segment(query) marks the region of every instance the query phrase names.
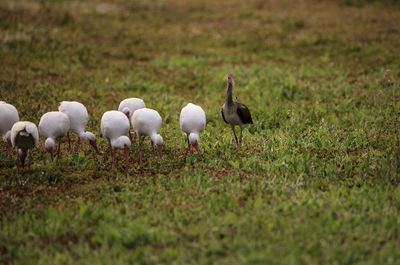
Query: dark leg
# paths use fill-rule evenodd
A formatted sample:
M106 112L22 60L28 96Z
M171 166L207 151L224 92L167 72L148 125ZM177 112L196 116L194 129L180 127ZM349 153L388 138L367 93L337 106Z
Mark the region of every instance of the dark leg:
M130 128L129 130L129 138L132 142L132 136L133 138Z
M69 151L71 151L71 141L69 132L67 132L68 146L69 144Z
M187 140L188 148L186 149L185 147L186 150L184 159L185 163L186 161L187 154L190 149L189 134L187 134Z
M243 130L242 126L240 126L240 135L239 146L241 146L242 142L242 134L243 134L242 130Z
M32 151L30 149L28 152L28 157L29 155L28 160L28 170L30 171L31 168L32 154L31 155Z
M16 151L16 160L17 170L17 174L19 174L20 168L20 158L19 153L17 148Z
M116 168L115 156L115 152L114 152L112 147L111 146L110 153L111 151L112 163L112 168Z
M236 141L236 144L239 145L237 137L235 131L234 125L231 125L232 130Z
M11 154L12 145L10 140L7 140L7 153L9 157Z
M60 157L61 142L61 139L59 139L58 144L57 155L57 159L61 158Z
M81 146L80 143L80 139L78 136L78 140L76 145L77 147L77 152L80 153Z
M139 151L139 161L141 165L142 162L142 156L141 143L142 141L141 136L138 136L139 144L139 149L138 147Z

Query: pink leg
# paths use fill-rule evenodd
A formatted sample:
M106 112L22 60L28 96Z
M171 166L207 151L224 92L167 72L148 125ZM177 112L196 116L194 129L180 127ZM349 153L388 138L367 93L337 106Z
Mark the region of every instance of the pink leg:
M132 137L133 137L130 129L129 132L129 138L132 142Z
M132 143L136 140L136 137L137 135L135 131L134 134L133 138Z
M153 154L155 154L154 144L152 140L151 139L152 151L153 149Z

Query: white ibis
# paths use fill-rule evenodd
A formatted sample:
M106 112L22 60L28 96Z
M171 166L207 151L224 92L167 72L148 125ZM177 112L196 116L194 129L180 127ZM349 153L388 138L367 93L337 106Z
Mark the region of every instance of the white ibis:
M17 154L17 166L18 170L21 164L23 169L24 167L27 154L29 152L28 168L30 169L31 161L31 153L33 149L38 143L39 137L37 126L33 123L28 121L20 121L15 123L12 127L11 132L11 142L13 147L16 148Z
M161 127L162 123L162 119L158 112L152 109L147 108L143 108L135 111L132 116L131 121L132 126L134 130L137 134L139 139L139 152L140 164L142 161L142 156L141 147L142 137L146 136L150 136L153 149L154 153L154 143L157 147L160 160L162 159L162 154L163 138L157 133Z
M249 108L246 105L232 100L232 87L234 87L236 96L237 98L236 85L235 87L234 77L231 73L228 76L228 87L227 91L226 100L221 110L222 116L224 121L231 126L237 145L240 146L242 142L242 132L244 124L252 124L253 122ZM240 141L238 142L234 126L239 125L240 129Z
M188 145L188 149L190 149L190 153L193 154L193 147L195 148L201 158L201 153L199 147L199 133L205 129L206 125L206 115L204 111L200 106L190 103L181 109L180 118L180 127L182 131L186 133L187 137Z
M120 111L122 112L128 117L129 121L129 123L133 114L137 109L146 108L146 106L143 100L139 98L128 98L123 100L122 100L119 105L118 111ZM136 133L134 133L133 141L135 141L136 135ZM132 139L132 136L130 130L129 131L130 139Z
M11 129L14 124L19 121L19 117L17 109L14 106L3 101L0 101L0 132L2 136L3 140L3 141L7 143L7 151L9 156L11 152L11 138L10 140L11 133Z
M51 159L53 159L53 153L55 142L58 139L58 144L57 157L60 158L61 140L62 137L66 136L70 128L70 121L68 116L64 113L58 111L49 112L44 114L41 118L39 124L39 128L40 134L47 138L45 142L45 148L50 155Z
M112 159L112 165L114 169L116 166L115 155L113 149L115 148L124 150L124 152L126 163L126 170L128 169L129 163L129 149L131 145L130 139L126 136L130 128L130 124L128 118L123 113L118 111L112 110L113 111L108 111L103 114L101 121L101 131L103 135L108 141L110 145L110 151Z
M85 128L88 122L88 113L86 107L82 104L78 102L74 101L62 101L58 109L59 111L65 113L69 117L70 121L70 128L74 133L78 135L78 140L77 144L78 152L80 151L80 139L81 139L87 142L95 149L96 153L99 153L98 146L97 148L96 138L94 134L88 131L85 131ZM67 133L68 140L70 148L70 140L69 133Z

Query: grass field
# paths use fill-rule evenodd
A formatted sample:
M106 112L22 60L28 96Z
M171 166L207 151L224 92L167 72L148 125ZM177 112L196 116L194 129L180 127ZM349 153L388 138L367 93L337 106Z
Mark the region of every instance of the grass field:
M143 97L148 107L158 110L163 118L164 156L161 163L152 153L149 139L145 141L143 165L138 164L137 141L131 148L131 165L126 175L121 151L117 170L112 170L110 159L104 164L102 156L95 157L87 144L81 153L69 153L65 144L62 158L51 163L45 151L43 137L34 153L32 171L17 175L14 156L7 158L5 142L0 145L0 264L305 264L399 264L400 255L400 6L398 1L373 1L351 0L336 1L218 0L180 1L176 0L136 1L121 0L99 1L2 0L0 4L0 99L16 105L21 119L38 123L42 114L56 109L61 100L78 100L87 106L90 117L88 129L95 133L102 153L108 152L107 144L100 134L100 118L105 111L117 108L122 98ZM230 127L222 121L220 110L226 95L226 77L229 72L235 75L240 101L250 107L255 123L245 129L243 147L239 149L235 146ZM205 158L204 163L195 154L184 161L186 144L178 122L180 109L189 102L201 105L207 113L207 127L200 137L200 146Z

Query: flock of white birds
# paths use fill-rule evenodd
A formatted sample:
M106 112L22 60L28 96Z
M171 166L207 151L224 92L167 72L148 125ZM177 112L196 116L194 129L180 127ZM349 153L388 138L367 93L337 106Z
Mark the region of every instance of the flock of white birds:
M52 160L54 156L56 142L58 142L56 153L59 158L62 138L67 136L69 148L71 150L70 130L78 136L77 148L80 152L80 141L82 140L88 143L94 148L95 152L99 153L96 141L96 136L91 132L85 130L89 117L86 107L81 103L74 101L64 101L60 103L58 110L45 113L41 118L38 127L30 121L19 121L18 110L12 105L0 100L0 131L7 146L9 156L13 147L16 151L17 157L17 169L24 168L27 155L28 157L28 168L30 168L32 151L39 143L39 134L46 138L44 145ZM115 149L122 149L126 160L126 171L129 166L129 151L132 143L137 137L139 142L138 150L140 163L142 163L142 142L145 135L150 137L153 150L157 147L160 160L162 159L163 138L158 132L162 125L162 118L156 110L147 108L144 101L139 98L127 98L120 102L118 110L105 111L101 119L101 133L109 142L112 161L112 167L116 167ZM188 149L192 155L195 149L202 158L199 146L199 134L206 128L206 114L200 106L190 103L180 111L180 128L187 135ZM233 75L228 75L228 88L226 101L221 110L224 121L230 124L238 144L234 126L239 125L242 133L243 124L252 123L250 112L245 105L232 100L232 87L235 87ZM131 126L134 131L133 136L130 130Z

